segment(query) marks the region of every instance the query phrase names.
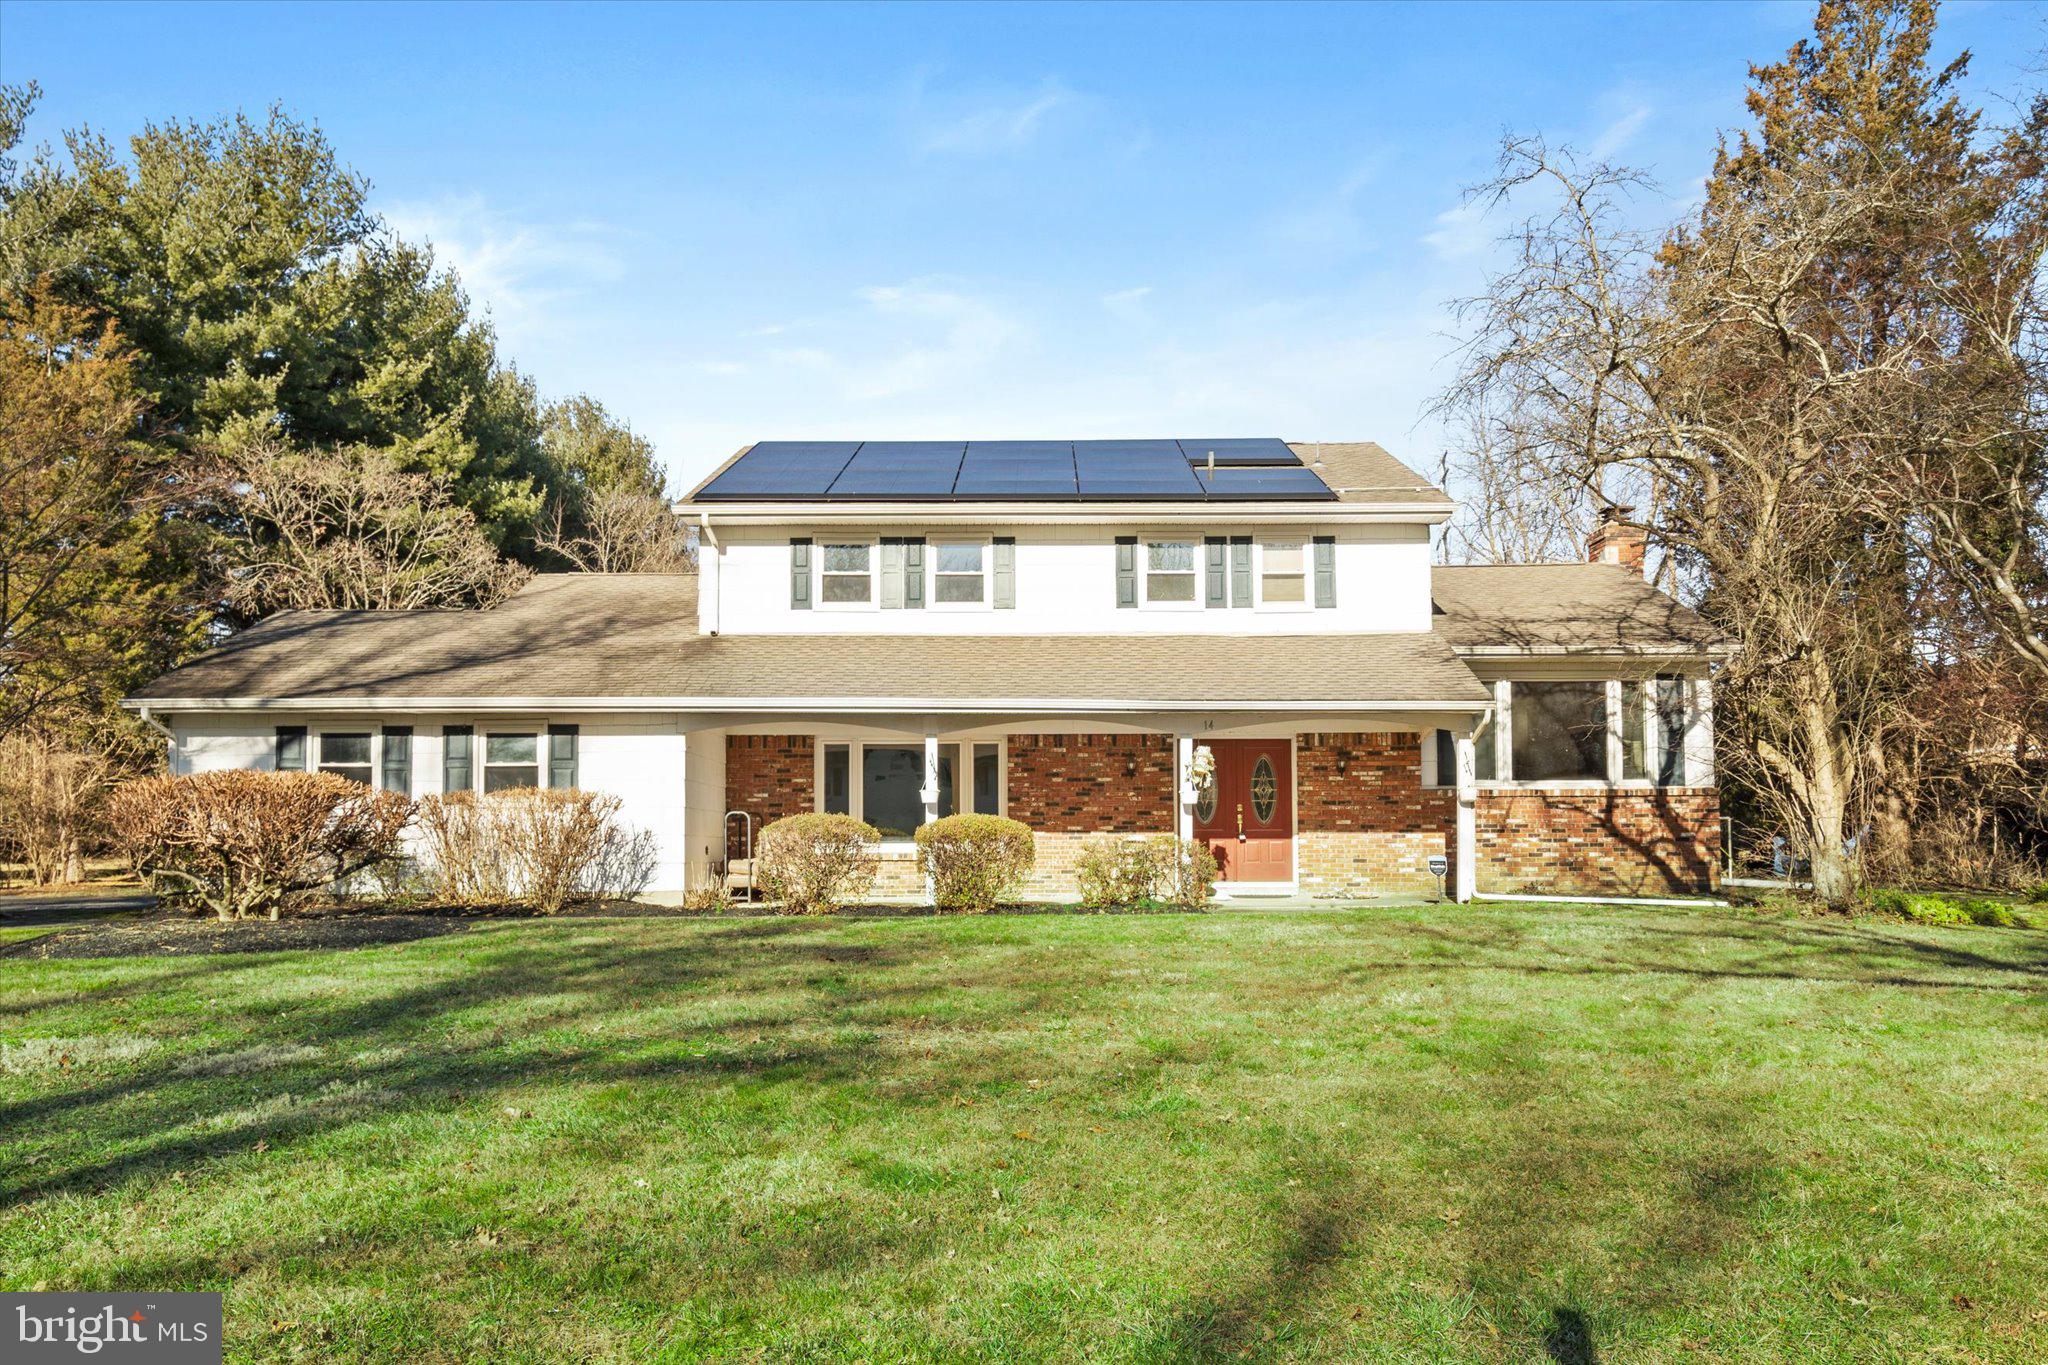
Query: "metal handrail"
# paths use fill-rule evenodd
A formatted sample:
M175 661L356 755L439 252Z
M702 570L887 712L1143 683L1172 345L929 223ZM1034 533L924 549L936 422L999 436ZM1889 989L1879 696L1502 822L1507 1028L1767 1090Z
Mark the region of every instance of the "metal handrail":
M729 833L731 823L736 817L742 822L743 856L747 864L747 901L751 904L755 897L756 879L753 838L753 821L750 813L744 810L731 810L726 813L722 822L722 841Z

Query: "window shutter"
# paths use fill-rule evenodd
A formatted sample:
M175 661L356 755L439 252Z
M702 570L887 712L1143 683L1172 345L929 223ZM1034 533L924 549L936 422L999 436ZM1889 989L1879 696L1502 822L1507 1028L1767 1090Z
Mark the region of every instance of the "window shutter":
M1685 743L1687 727L1686 682L1681 675L1659 674L1655 681L1655 704L1659 722L1661 752L1656 784L1663 786L1683 785L1685 780Z
M885 537L881 539L879 555L880 567L879 606L884 609L902 609L905 605L905 547L901 538Z
M993 576L993 606L997 609L1015 609L1015 539L1008 537L995 537L992 544Z
M1222 608L1227 606L1227 540L1222 537L1206 537L1205 541L1206 575L1205 603L1207 608Z
M1336 593L1334 555L1334 536L1315 536L1313 540L1314 568L1314 605L1318 608L1334 608L1336 604Z
M1231 559L1231 607L1246 608L1253 606L1252 585L1252 541L1250 536L1232 537L1230 541Z
M448 793L473 790L473 728L468 726L443 726L443 792Z
M907 539L904 544L904 607L911 609L922 609L925 605L925 540L921 537Z
M1137 604L1137 584L1136 579L1137 537L1116 537L1116 604L1118 608L1135 608Z
M579 728L575 725L550 725L548 729L549 745L549 770L548 785L552 788L576 788L579 784L578 759L578 742Z
M790 543L791 555L790 605L792 610L808 610L812 604L812 582L811 561L812 541L808 538L793 538Z
M274 770L280 772L306 770L308 728L301 726L277 727L275 734L275 747Z
M398 793L409 797L412 791L412 726L387 726L382 728L382 786L384 790Z

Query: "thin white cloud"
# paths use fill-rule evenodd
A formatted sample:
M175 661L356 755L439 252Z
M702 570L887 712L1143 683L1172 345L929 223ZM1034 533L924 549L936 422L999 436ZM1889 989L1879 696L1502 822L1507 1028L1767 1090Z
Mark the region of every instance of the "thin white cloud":
M488 312L503 337L514 343L549 326L553 315L566 303L593 286L616 282L626 275L616 231L596 223L578 221L555 223L523 220L473 194L430 201L393 203L382 208L384 219L402 239L432 245L438 262L454 270L473 302Z
M913 144L925 154L987 155L1017 151L1033 144L1063 112L1071 112L1085 101L1058 79L1047 79L1030 92L1003 92L969 95L933 90L926 71L914 75L907 104Z
M992 372L1005 352L1027 334L1021 321L996 302L929 278L894 285L872 285L855 290L852 297L863 306L850 316L818 320L809 328L819 339L805 346L777 348L769 356L781 365L809 371L848 402L871 403L954 388Z
M1269 227L1272 236L1287 246L1308 249L1316 253L1351 252L1371 245L1367 207L1363 202L1365 192L1380 174L1382 157L1372 156L1348 172L1330 191L1298 203L1276 215Z
M1625 148L1653 115L1654 110L1648 103L1637 103L1610 121L1596 137L1591 146L1591 154L1596 159L1610 158Z
M1105 310L1120 321L1134 325L1150 321L1146 301L1153 291L1153 286L1144 285L1111 292L1102 296L1100 301Z
M1443 261L1461 261L1482 254L1494 243L1496 231L1488 222L1488 206L1483 201L1473 200L1460 204L1437 215L1435 221L1436 227L1420 239Z

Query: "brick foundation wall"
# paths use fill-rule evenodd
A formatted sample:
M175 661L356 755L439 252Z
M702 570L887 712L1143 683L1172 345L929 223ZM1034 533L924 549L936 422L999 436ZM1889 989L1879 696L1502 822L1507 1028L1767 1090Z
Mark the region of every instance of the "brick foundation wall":
M1635 895L1708 891L1718 887L1720 836L1719 792L1711 788L1482 791L1476 807L1479 891Z
M1034 867L1021 894L1032 899L1071 900L1078 895L1074 870L1088 840L1105 835L1171 834L1176 826L1173 738L1163 735L1094 734L1018 735L1009 736L1007 780L1008 814L1034 831Z
M1333 897L1402 894L1435 894L1438 883L1427 867L1430 855L1448 855L1456 808L1452 793L1422 787L1419 733L1312 733L1296 736L1297 884L1304 895Z
M756 841L767 823L791 815L814 811L815 772L813 739L807 735L732 735L726 739L726 801L728 810L744 810L753 816ZM727 857L744 856L737 820L727 830Z

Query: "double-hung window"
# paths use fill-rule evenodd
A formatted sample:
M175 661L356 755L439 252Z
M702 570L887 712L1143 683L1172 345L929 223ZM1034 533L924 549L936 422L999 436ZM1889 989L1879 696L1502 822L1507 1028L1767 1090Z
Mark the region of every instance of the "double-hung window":
M1192 541L1151 541L1146 544L1145 590L1147 603L1194 606L1198 600L1196 592L1196 544Z
M818 745L820 760L818 807L826 813L852 815L875 827L886 841L910 840L925 818L924 795L927 782L936 778L938 818L965 811L1000 815L1003 799L1002 746L998 743L945 743L937 746L937 773L928 773L924 745L825 742Z
M936 545L933 601L936 606L981 606L987 602L986 544L982 542L941 542Z
M825 606L869 605L874 601L873 544L864 542L827 542L821 545L821 578L820 601Z
M483 789L487 793L523 787L539 787L540 781L538 734L531 732L498 732L487 734L484 743Z
M370 786L372 777L371 736L366 732L324 732L319 737L319 769Z
M1299 540L1267 540L1261 546L1260 599L1262 605L1289 608L1308 607L1306 555L1304 543Z

